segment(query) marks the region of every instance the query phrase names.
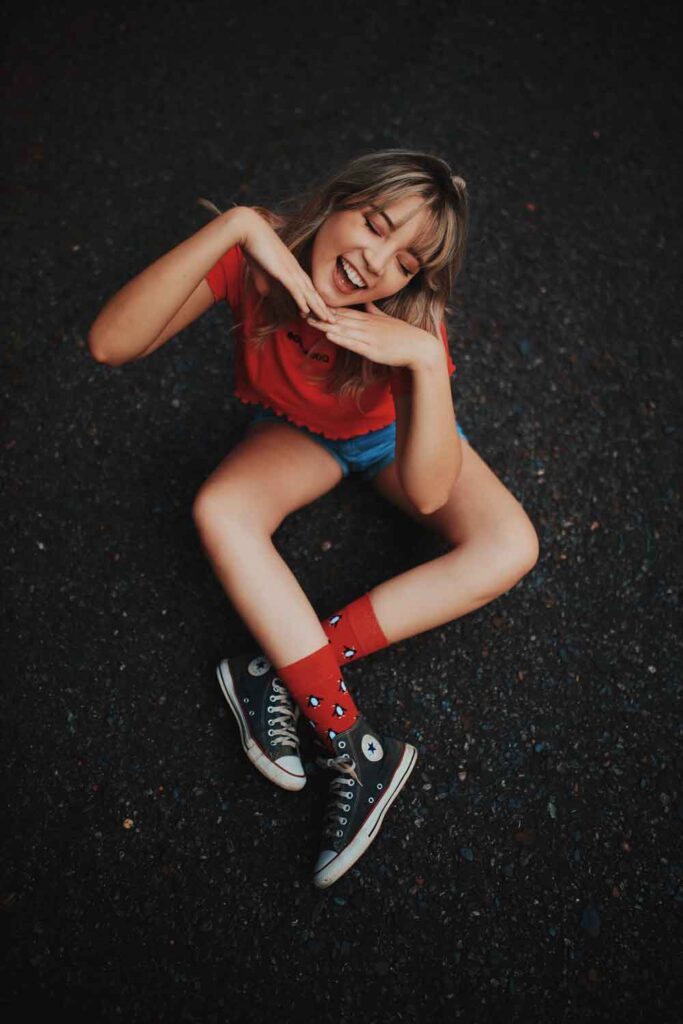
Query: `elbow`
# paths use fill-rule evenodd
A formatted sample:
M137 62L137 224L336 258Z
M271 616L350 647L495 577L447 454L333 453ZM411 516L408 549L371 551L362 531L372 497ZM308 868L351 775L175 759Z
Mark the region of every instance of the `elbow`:
M418 506L418 509L422 515L429 515L437 511L441 508L447 503L447 499L446 499L437 504L433 504L425 505Z
M122 364L114 358L100 335L91 328L87 340L88 348L93 359L101 364L108 365L114 367Z
M435 502L433 501L429 503L420 505L415 503L423 515L429 515L441 509L447 504L460 472L458 472L454 478L452 483L447 492L442 498Z
M88 348L91 356L99 363L107 363L107 355L101 339L95 331L93 327L91 327L87 337Z
M422 502L411 499L418 512L423 515L429 515L443 507L447 503L448 497L437 501L432 500L428 502Z

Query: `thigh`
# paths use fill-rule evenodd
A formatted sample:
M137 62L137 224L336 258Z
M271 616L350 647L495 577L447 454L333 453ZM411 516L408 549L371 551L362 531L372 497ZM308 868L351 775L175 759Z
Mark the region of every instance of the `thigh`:
M512 541L529 552L538 545L534 528L520 503L467 441L461 439L463 459L460 473L452 488L445 505L430 514L422 514L407 497L399 480L395 461L380 471L371 482L378 492L417 521L438 533L455 546L484 535L490 540L500 539L506 545Z
M237 517L272 534L288 514L310 503L333 488L344 477L340 465L326 449L291 425L264 420L250 423L245 435L233 448L206 480L195 498L193 513L198 525L218 518Z

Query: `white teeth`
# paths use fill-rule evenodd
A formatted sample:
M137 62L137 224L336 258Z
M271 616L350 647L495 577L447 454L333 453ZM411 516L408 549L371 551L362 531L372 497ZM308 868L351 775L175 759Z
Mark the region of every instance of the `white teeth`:
M359 287L364 287L365 285L363 280L349 263L342 256L341 259L342 264L347 275L352 282Z

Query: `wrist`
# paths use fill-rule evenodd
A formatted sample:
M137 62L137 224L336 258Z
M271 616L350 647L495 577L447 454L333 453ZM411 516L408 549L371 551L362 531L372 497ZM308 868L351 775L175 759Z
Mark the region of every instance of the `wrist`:
M230 223L233 233L237 225L238 244L243 247L247 240L250 222L253 212L250 208L243 206L236 206L222 215L226 225Z
M439 370L445 356L442 343L428 332L423 331L415 346L415 354L406 368L415 373L431 373Z

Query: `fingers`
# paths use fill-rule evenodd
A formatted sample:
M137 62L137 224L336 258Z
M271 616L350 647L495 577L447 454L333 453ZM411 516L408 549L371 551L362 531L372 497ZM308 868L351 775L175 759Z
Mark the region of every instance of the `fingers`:
M303 318L307 319L312 312L322 320L329 323L336 323L335 315L327 306L322 298L317 292L310 278L302 270L302 279L299 283L297 291L294 296Z
M339 323L331 325L315 319L310 316L306 321L326 335L328 339L340 344L345 345L355 351L365 351L368 343L367 333L355 325L347 324L343 325Z
M312 312L325 322L334 323L335 317L315 288L309 275L301 266L295 256L270 225L267 219L256 211L256 216L251 218L242 248L246 259L253 271L260 271L280 282L287 290L295 302L303 319Z
M333 324L336 323L336 313L330 310L323 300L313 288L311 297L309 299L309 304L312 312L316 312L323 320Z
M351 335L351 330L353 326L360 326L358 325L353 325L347 322L342 323L340 319L331 324L317 318L311 314L305 318L308 323L325 333L332 331L337 331L338 333Z

